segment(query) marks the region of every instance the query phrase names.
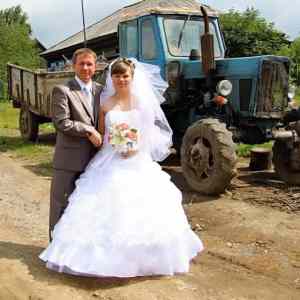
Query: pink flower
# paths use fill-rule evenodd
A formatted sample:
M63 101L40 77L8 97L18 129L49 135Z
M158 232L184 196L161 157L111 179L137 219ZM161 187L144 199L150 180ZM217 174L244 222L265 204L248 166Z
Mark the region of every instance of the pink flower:
M134 141L138 140L137 139L137 134L135 132L131 131L130 131L126 133L126 137Z

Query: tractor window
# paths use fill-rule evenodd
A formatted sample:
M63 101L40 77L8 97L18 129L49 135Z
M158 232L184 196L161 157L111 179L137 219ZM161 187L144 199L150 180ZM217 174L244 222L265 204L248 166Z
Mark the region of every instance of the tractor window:
M165 18L164 22L164 26L167 40L168 48L171 55L176 56L189 56L192 49L199 49L201 52L201 41L200 37L204 32L204 21L200 18L187 20L185 24L185 18ZM221 52L219 42L217 36L216 29L212 22L209 25L210 32L214 38L214 45L215 57L221 57Z
M137 20L133 20L133 21L126 22L121 25L121 45L122 53L124 56L131 57L137 57L138 53L138 35L137 24Z
M148 19L147 19L142 22L141 30L142 36L142 58L146 60L152 60L156 58L157 54L156 48L156 44L154 30L152 20Z

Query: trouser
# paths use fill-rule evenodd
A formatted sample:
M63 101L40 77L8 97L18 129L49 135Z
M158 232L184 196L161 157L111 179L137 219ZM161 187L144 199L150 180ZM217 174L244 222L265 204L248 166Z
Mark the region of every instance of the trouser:
M52 232L56 224L59 220L68 204L68 198L75 188L75 182L79 177L82 172L77 172L62 170L54 169L54 172L51 184L50 197L50 201L49 224L49 240L52 241Z

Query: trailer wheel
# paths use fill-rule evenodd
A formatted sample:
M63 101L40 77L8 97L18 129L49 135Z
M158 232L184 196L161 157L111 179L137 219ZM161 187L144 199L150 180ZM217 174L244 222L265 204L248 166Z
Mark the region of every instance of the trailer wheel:
M225 125L216 119L202 119L188 128L184 136L181 148L181 163L184 176L190 186L197 191L208 195L219 194L223 192L230 183L232 178L236 175L236 165L237 159L235 151L235 145L232 140L232 134L226 129Z
M36 141L38 134L39 124L37 116L35 115L25 107L21 107L19 119L19 127L21 134L21 136L25 139L29 141Z
M276 172L282 180L289 184L296 185L300 185L300 170L294 169L291 165L292 150L289 148L287 143L282 141L275 141L274 145L273 146L273 162L274 168ZM298 159L300 162L300 149L296 149L298 154ZM300 147L298 144L298 148Z

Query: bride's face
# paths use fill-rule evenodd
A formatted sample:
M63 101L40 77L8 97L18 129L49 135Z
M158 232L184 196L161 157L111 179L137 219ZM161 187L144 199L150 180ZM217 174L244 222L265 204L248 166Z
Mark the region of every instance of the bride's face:
M121 92L129 91L131 82L132 82L132 75L130 69L128 69L125 73L119 74L120 73L114 74L112 76L112 80L115 90Z

